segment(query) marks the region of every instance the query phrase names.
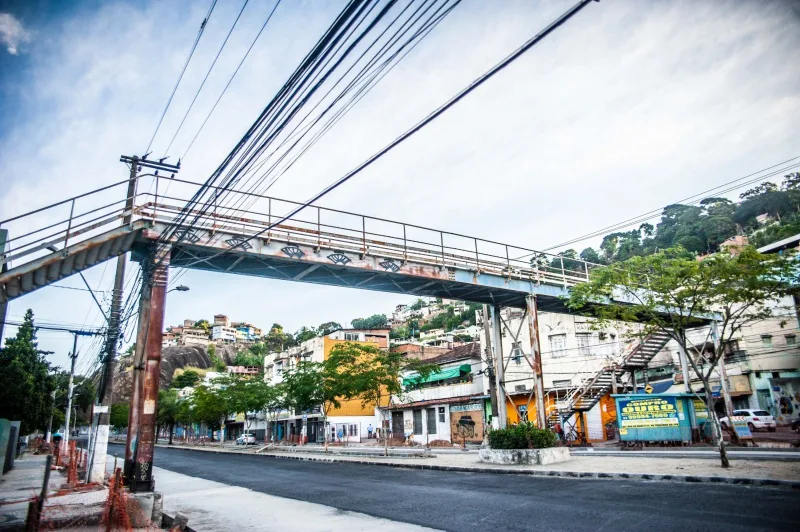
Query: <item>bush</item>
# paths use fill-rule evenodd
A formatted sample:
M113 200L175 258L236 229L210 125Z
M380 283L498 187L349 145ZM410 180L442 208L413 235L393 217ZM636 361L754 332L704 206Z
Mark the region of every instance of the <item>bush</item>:
M556 443L556 437L554 433L547 429L540 429L530 423L524 423L504 429L491 430L488 435L490 449L536 449L554 447Z

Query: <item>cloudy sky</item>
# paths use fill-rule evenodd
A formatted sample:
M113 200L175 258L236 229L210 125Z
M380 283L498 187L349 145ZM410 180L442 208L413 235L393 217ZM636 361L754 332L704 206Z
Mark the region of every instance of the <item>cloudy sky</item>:
M647 2L606 0L589 6L550 37L412 139L321 202L328 206L540 249L640 214L800 154L800 75L800 8L796 2L720 1ZM117 161L121 154L143 153L210 2L164 1L89 1L68 3L37 0L0 2L0 219L126 178L127 168ZM366 158L497 62L570 6L573 1L465 1L269 192L274 196L301 201ZM344 2L284 0L183 164L181 178L205 181L340 10ZM191 291L169 295L167 324L222 313L266 327L277 321L289 329L386 312L408 297L190 271L180 279ZM276 0L251 0L170 155L181 155ZM161 156L243 2L219 0L153 148ZM29 307L44 322L90 326L102 323L87 292L48 287L11 303L9 319L19 319ZM66 365L70 335L42 332L40 342L56 364ZM93 288L109 290L114 266L99 265L86 274ZM79 369L88 369L96 357L88 341L81 343ZM58 284L80 288L79 277Z

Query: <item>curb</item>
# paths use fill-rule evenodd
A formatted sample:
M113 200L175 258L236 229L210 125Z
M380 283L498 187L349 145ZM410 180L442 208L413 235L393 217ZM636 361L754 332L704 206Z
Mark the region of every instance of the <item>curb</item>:
M346 460L330 457L296 456L284 456L273 454L254 454L250 455L265 458L319 462L341 463L423 470L491 474L524 475L539 477L550 477L576 479L628 480L699 484L719 484L769 488L789 489L800 492L800 481L790 480L741 477L724 477L688 475L633 473L580 472L572 471L554 471L516 470L493 468L484 468L461 466L449 466L430 464L408 464L359 460ZM220 454L238 454L223 450L187 448L181 450L200 452L210 452ZM159 444L156 446L175 449L176 447Z

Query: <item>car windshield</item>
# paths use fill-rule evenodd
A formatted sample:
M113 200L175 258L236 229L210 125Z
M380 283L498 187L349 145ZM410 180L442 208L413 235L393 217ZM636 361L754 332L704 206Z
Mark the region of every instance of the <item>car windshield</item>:
M762 410L755 410L757 411L753 411L753 415L758 416L770 416L769 412Z

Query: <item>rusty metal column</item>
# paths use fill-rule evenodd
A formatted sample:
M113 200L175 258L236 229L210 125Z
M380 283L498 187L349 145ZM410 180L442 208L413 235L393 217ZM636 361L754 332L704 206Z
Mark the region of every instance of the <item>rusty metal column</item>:
M531 354L533 361L537 414L537 423L540 429L546 428L546 418L542 370L541 351L539 336L539 332L538 311L535 296L530 293L526 298Z
M135 458L139 440L138 438L139 432L140 414L142 406L143 384L144 380L143 375L144 370L145 352L150 315L152 290L148 289L149 283L145 282L140 296L138 321L136 341L133 364L133 373L129 414L128 430L126 444L123 481L126 485L130 485L134 475Z
M142 290L150 291L150 305L144 350L144 363L141 408L139 415L138 441L135 450L131 491L153 491L154 483L152 473L156 423L156 417L162 348L162 337L171 246L167 244L159 244L150 265L152 269L151 280Z
M507 404L504 380L504 361L502 343L500 316L500 306L491 306L491 314L493 338L494 358L495 369L494 374L496 385L498 416L498 428L507 428Z

